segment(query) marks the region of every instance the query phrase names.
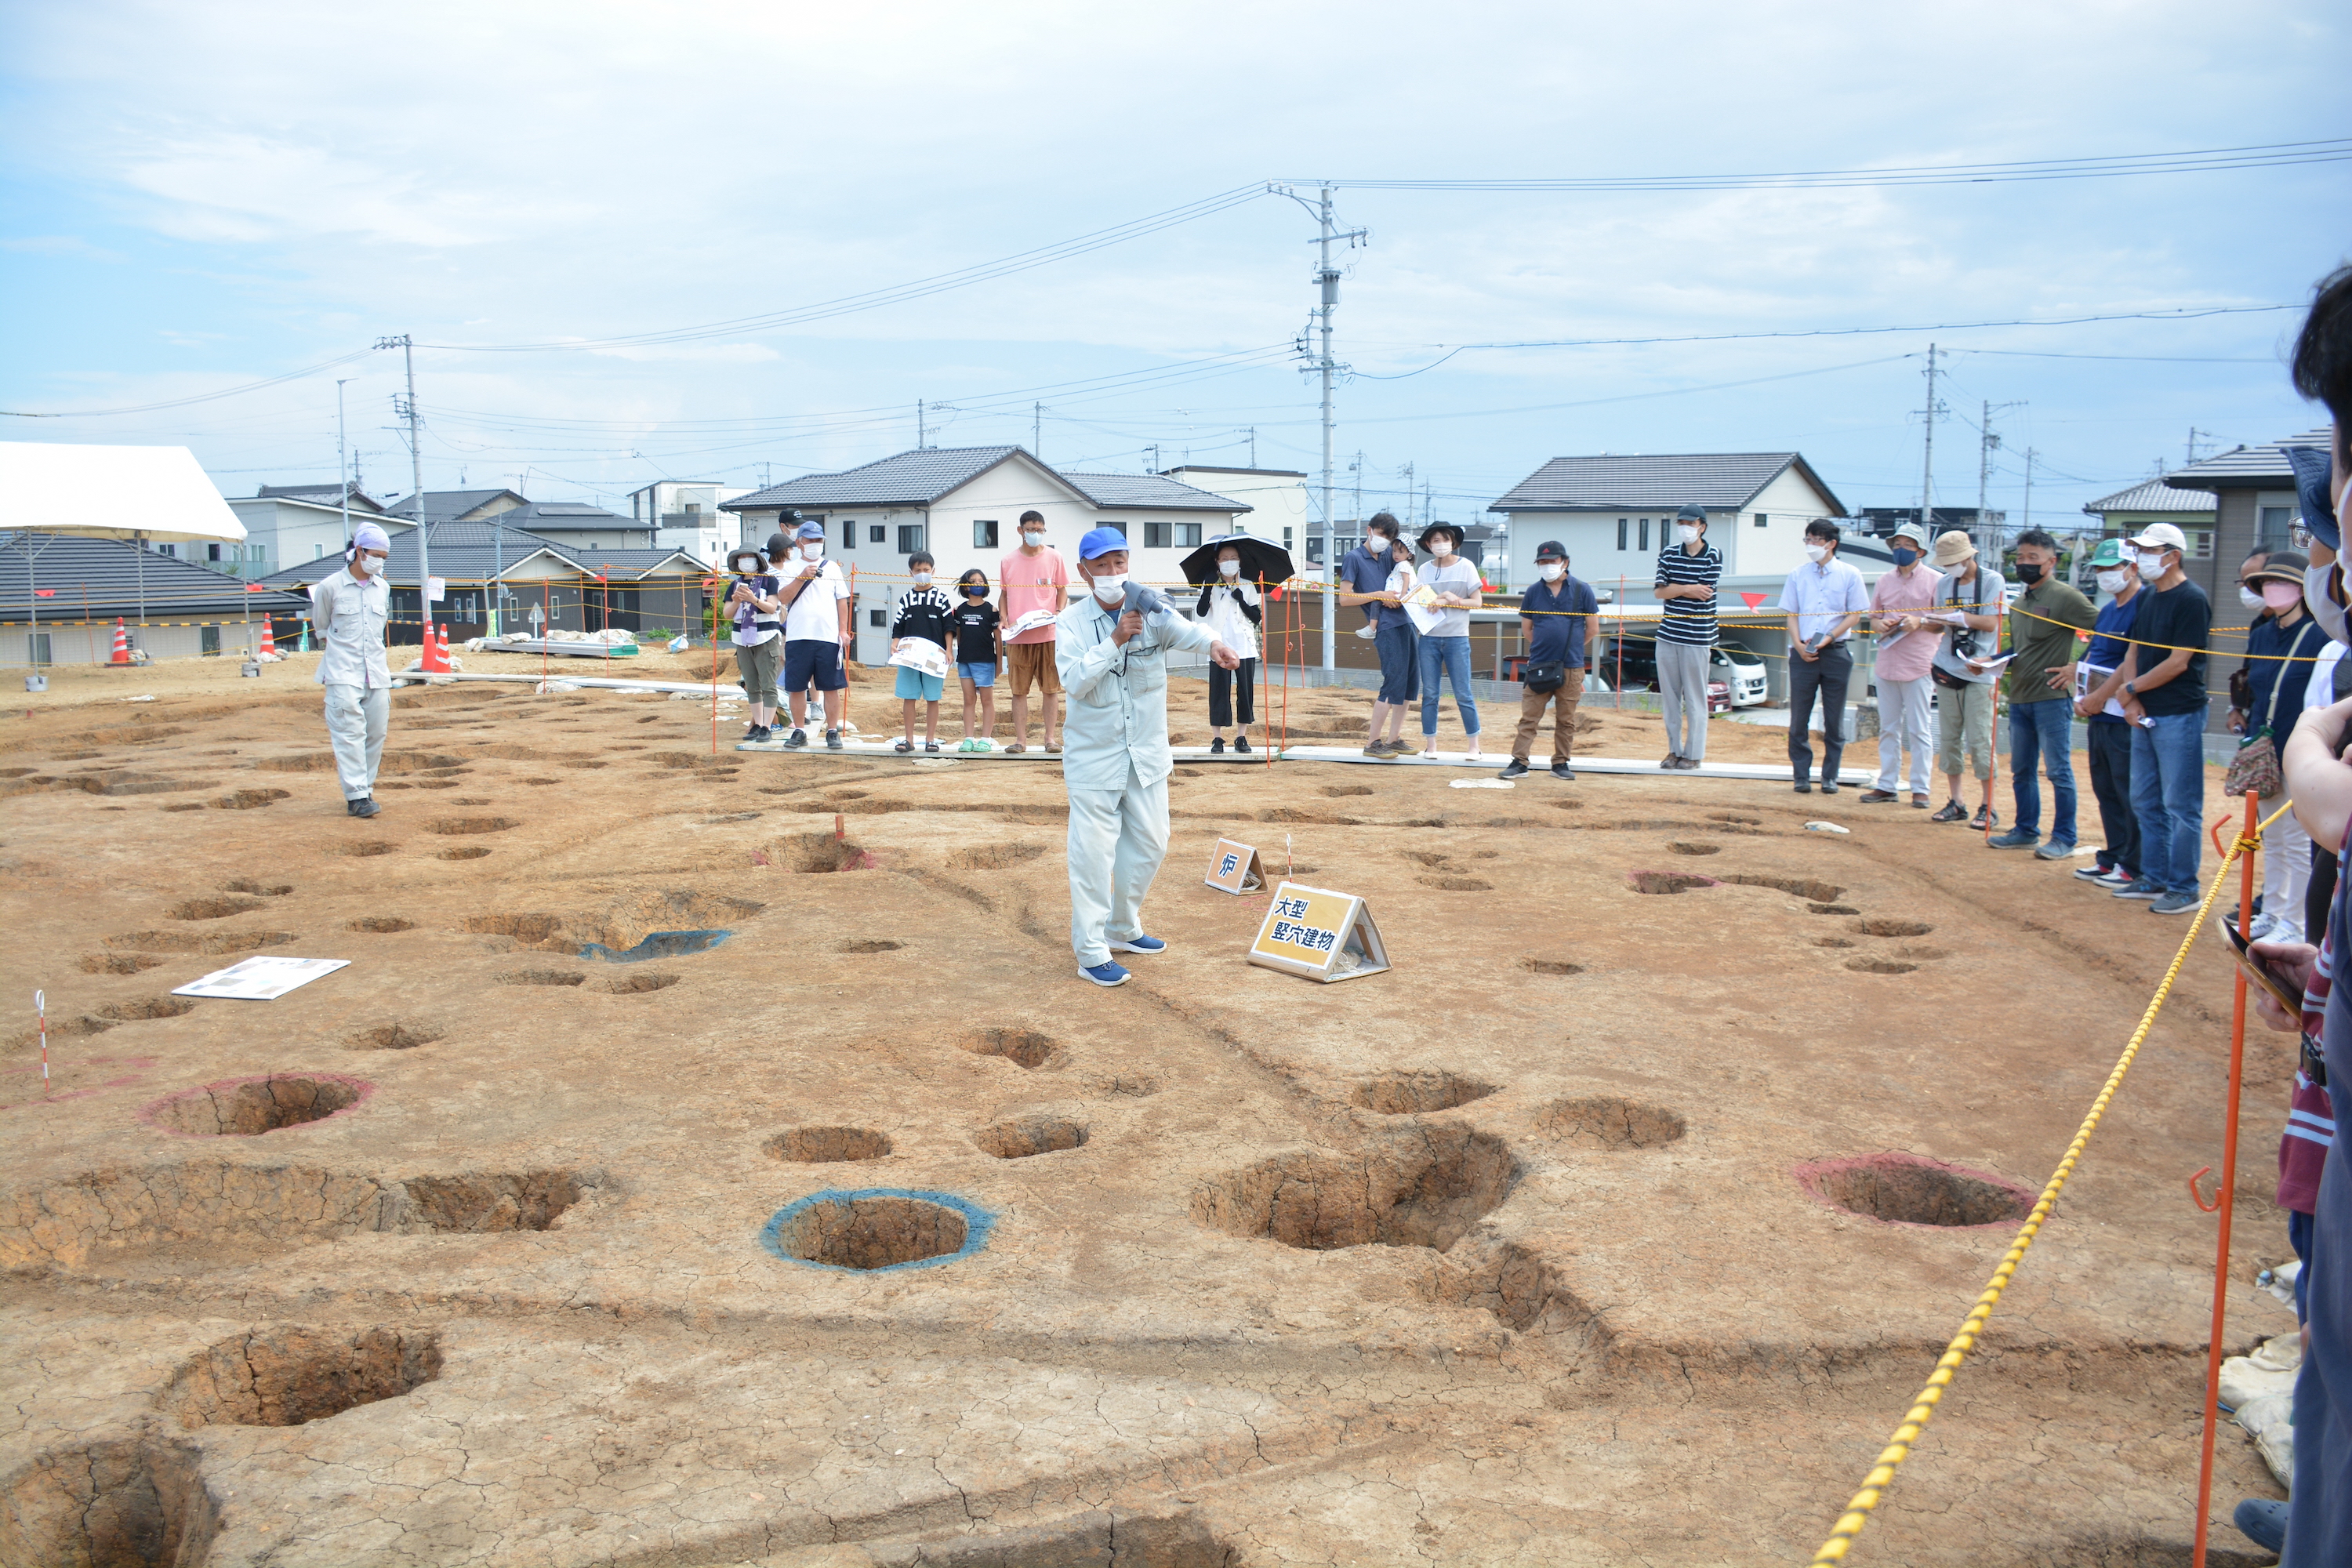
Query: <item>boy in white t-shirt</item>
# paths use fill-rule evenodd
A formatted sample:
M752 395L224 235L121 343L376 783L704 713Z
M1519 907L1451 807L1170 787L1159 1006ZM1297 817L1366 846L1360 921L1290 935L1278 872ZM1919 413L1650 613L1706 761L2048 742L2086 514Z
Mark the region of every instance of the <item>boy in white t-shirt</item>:
M824 525L805 521L793 531L797 572L787 563L778 596L784 607L784 671L782 686L790 703L793 729L784 744L792 748L806 747L807 691L813 688L822 695L827 748L842 750L841 727L846 699L845 658L853 633L851 595L846 578L837 564L825 560Z

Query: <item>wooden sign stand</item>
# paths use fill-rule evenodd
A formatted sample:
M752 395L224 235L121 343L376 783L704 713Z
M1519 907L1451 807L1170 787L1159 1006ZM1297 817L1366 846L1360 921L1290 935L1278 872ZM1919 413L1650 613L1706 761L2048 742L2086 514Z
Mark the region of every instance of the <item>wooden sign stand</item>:
M1285 881L1278 887L1247 957L1250 963L1327 984L1381 973L1391 968L1380 936L1363 898Z
M1235 895L1260 889L1265 885L1265 871L1257 852L1253 847L1225 838L1219 838L1205 882L1207 886Z

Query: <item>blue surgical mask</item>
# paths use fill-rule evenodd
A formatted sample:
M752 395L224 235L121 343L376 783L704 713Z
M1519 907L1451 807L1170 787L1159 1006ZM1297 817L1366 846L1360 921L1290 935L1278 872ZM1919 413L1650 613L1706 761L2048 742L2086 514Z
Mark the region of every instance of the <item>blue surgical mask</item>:
M1893 547L1890 552L1896 566L1910 566L1920 559L1920 552L1900 547Z

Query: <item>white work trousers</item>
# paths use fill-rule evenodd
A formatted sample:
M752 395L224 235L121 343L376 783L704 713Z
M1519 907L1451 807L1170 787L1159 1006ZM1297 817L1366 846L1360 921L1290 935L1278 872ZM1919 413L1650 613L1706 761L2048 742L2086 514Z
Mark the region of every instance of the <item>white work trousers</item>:
M1123 788L1113 790L1070 788L1066 851L1072 907L1071 941L1080 967L1090 968L1110 962L1109 942L1142 934L1139 909L1166 854L1169 836L1168 780L1145 784L1130 764Z
M347 800L371 798L387 731L390 691L388 687L366 687L352 684L328 684L323 688L325 718L342 789Z
M2268 938L2274 942L2301 942L2310 940L2303 931L2305 895L2310 879L2312 840L2291 810L2263 830L2263 907L2264 912L2283 923ZM2261 803L2263 816L2275 809L2274 799Z
M1907 749L1911 755L1909 792L1925 799L1930 793L1931 764L1936 744L1932 702L1935 686L1931 676L1923 675L1907 681L1889 680L1882 677L1875 679L1880 727L1879 751L1880 767L1875 787L1881 791L1895 792L1901 773L1901 752Z

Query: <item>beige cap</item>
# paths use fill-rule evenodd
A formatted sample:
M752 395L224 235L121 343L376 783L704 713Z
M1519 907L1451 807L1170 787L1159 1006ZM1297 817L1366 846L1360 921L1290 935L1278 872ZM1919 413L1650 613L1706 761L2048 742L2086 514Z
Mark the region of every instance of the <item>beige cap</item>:
M2183 531L2175 525L2159 522L2147 526L2129 542L2137 545L2186 552L2187 542Z
M1964 531L1949 530L1938 535L1934 548L1933 562L1937 568L1957 566L1976 553L1976 547Z

